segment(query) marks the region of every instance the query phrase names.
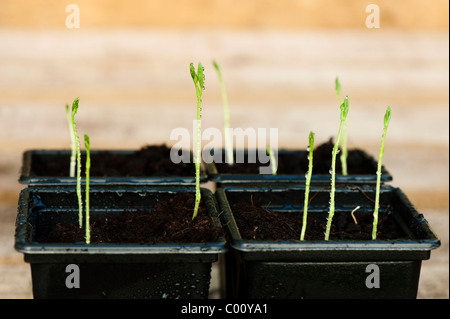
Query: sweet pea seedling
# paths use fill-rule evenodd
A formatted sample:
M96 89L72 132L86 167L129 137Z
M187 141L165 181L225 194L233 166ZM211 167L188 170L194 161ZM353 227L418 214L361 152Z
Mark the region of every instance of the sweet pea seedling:
M390 121L391 115L391 109L388 105L384 118L384 126L381 144L379 155L377 170L377 178L376 191L375 206L373 215L374 219L373 220L373 224L372 239L375 240L377 233L378 217L379 203L380 191L381 175L382 161L384 154L384 147L387 130Z
M68 104L66 104L66 114L68 125L71 142L71 152L70 163L69 176L71 177L75 177L76 163L76 143L73 129L74 125L72 114L72 113Z
M269 155L271 168L272 172L272 175L276 175L277 173L277 164L276 159L274 153L270 147L268 146L267 145L266 150L267 154Z
M305 190L304 203L303 218L301 234L300 240L303 241L304 239L307 223L307 216L309 200L309 192L312 173L313 165L313 160L314 138L314 133L310 131L309 138L309 148L308 146L309 154L308 159L309 163L308 166L308 171L306 177Z
M347 119L346 119L343 125L342 135L341 152L340 158L342 170L342 175L348 175L347 164L348 151L347 148L347 136L348 124ZM336 77L335 82L335 86L338 99L339 103L343 103L340 93L341 93L341 86L338 77Z
M328 216L326 229L325 236L325 240L329 240L331 225L335 210L335 179L336 161L336 157L338 152L339 142L341 137L342 131L343 126L346 120L349 108L348 105L348 97L346 97L344 101L339 108L341 109L340 116L340 124L338 133L335 144L332 151L331 183L330 200L329 214Z
M225 150L227 162L230 166L234 164L233 152L233 148L230 129L230 115L227 96L225 87L220 69L216 61L212 61L213 65L217 72L218 78L221 89L224 111L224 126L225 146Z
M85 207L86 212L85 227L85 236L86 244L90 244L90 222L89 201L89 193L90 171L91 164L90 153L90 143L88 135L85 134L84 137L85 146L86 150L86 156L85 173L86 177L85 192L85 203L86 209Z
M196 91L197 101L197 134L195 163L196 173L196 187L195 204L194 211L192 219L193 219L197 216L199 205L201 200L200 185L200 176L201 154L201 109L202 95L204 88L204 80L205 80L203 72L204 70L202 64L198 63L197 73L194 66L192 62L190 65L190 73L194 83Z
M76 98L72 105L72 116L71 118L73 134L75 143L76 151L77 171L77 175L76 180L77 178L76 190L78 199L79 213L79 227L82 228L83 213L82 215L83 207L81 189L81 160L80 143L75 123L75 116L77 112L79 105L79 98Z

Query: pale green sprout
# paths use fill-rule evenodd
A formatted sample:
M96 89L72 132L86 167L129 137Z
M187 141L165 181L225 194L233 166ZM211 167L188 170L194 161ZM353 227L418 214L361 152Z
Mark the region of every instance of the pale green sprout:
M344 101L340 107L341 112L340 113L340 122L339 129L335 144L332 151L331 184L329 213L327 223L325 235L325 240L328 240L330 235L331 225L335 210L335 180L336 162L336 158L338 151L339 143L341 136L343 127L347 117L349 108L348 103L348 97L346 97Z
M342 103L341 94L340 96L341 91L341 87L338 77L336 77L335 82L335 88L337 95L339 103Z
M68 104L66 104L66 115L68 123L69 131L71 142L71 150L70 165L69 176L71 177L75 177L76 163L76 143L73 128L73 124L72 113Z
M218 77L221 90L224 110L224 124L225 146L225 150L227 158L227 162L230 166L234 164L233 152L233 148L231 135L230 128L230 114L227 95L223 79L219 66L216 61L213 60L213 65L217 72Z
M85 227L85 234L86 244L90 244L90 226L89 197L89 193L90 171L91 164L90 153L90 143L88 135L85 134L84 137L85 146L86 150L85 179L86 179L85 192L85 203L86 209L85 207L86 212Z
M270 147L268 145L266 148L266 151L270 158L270 162L272 173L272 175L277 175L277 164L276 159L274 153Z
M309 152L308 160L309 162L308 167L308 171L306 177L306 184L305 188L304 205L303 215L302 228L301 233L300 240L303 241L305 235L307 223L307 216L309 201L309 193L312 173L313 165L313 160L314 138L314 133L310 131L309 138L309 148L308 146Z
M373 224L372 239L374 240L376 239L378 220L379 201L380 195L380 191L381 177L382 173L381 171L382 165L382 161L384 154L384 147L387 130L390 121L391 115L391 109L388 105L384 118L384 126L381 144L379 155L377 170L376 175L377 173L376 195L375 202L375 206L373 215L374 219L373 220Z
M341 148L341 153L340 158L342 171L342 175L348 175L347 164L348 151L347 148L347 138L348 124L347 119L346 119L343 125L342 139ZM341 93L341 86L338 77L336 77L335 82L335 86L338 99L339 103L343 103L340 93Z
M200 176L201 154L201 109L202 95L204 88L204 76L203 72L204 70L202 64L198 63L197 73L194 66L192 62L190 65L190 73L194 83L196 91L197 101L197 128L195 165L196 173L196 185L195 204L194 211L192 219L193 219L197 216L199 205L201 200L200 185Z
M72 105L72 115L71 119L74 139L76 148L77 170L77 175L76 179L77 179L76 189L78 201L79 215L79 227L82 228L83 212L83 207L81 189L81 160L80 143L75 123L75 116L77 112L79 104L79 98L76 98Z

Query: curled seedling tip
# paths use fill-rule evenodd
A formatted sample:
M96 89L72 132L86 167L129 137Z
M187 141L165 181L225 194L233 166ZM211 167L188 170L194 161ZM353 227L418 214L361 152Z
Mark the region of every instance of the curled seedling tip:
M213 59L212 63L214 67L217 71L219 71L219 67L216 61L214 60Z
M77 112L79 105L79 99L78 97L73 101L72 108L72 116L76 116L75 115Z
M190 73L193 80L195 84L199 81L198 80L194 65L192 64L194 63L190 63Z
M204 69L201 63L199 61L198 65L197 74L199 84L201 89L205 88L204 87Z
M390 106L388 106L385 114L384 121L384 126L387 127L390 121L391 117L391 110Z
M335 88L339 101L341 101L340 95L341 89L341 87L338 77L336 77L335 82Z
M341 110L340 117L341 121L345 121L345 120L347 117L349 109L348 100L348 96L346 96L343 103L341 104L340 109Z

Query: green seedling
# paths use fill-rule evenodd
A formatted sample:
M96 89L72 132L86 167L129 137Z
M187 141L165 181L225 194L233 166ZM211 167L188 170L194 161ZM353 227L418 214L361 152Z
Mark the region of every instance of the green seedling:
M196 189L195 204L194 211L192 219L193 219L197 216L199 205L201 200L200 185L200 176L201 154L201 109L202 95L204 88L204 81L205 79L203 74L204 70L202 64L198 63L197 73L194 66L192 62L190 65L190 73L194 83L196 91L197 101L197 138L196 144L197 146L195 159L196 179Z
M342 103L342 99L340 94L341 92L341 87L338 77L336 77L335 80L335 89L337 94L338 100L340 104Z
M339 143L341 136L343 127L347 117L349 108L348 105L348 97L346 97L344 101L340 107L341 112L340 113L340 122L339 129L336 141L332 151L332 156L331 179L330 203L330 204L325 236L326 242L329 238L332 220L334 215L335 209L335 180L336 162L336 158L338 151Z
M231 134L230 129L230 115L227 96L225 87L220 69L216 61L212 61L213 65L217 72L218 77L221 90L224 110L224 128L225 146L225 150L227 158L227 162L230 166L234 164L233 152L233 148Z
M308 167L308 171L306 177L305 193L304 198L304 206L303 215L302 228L301 233L300 240L303 241L305 235L307 223L307 216L309 200L309 192L313 166L313 160L314 138L314 133L310 131L309 138L309 148L308 146L309 153L308 160L309 162Z
M70 163L69 176L71 177L75 177L76 163L76 144L73 127L74 127L74 123L72 115L72 113L68 104L66 104L66 114L71 142L71 152Z
M379 201L380 193L381 175L382 161L384 154L384 147L387 130L390 121L391 115L391 109L388 105L384 118L384 126L381 144L379 155L377 170L377 178L376 191L375 206L373 216L373 224L372 239L374 240L376 239L378 220Z
M77 131L76 129L75 118L79 105L79 98L76 98L72 105L72 114L71 118L73 134L75 143L76 150L77 174L76 178L77 180L76 189L78 201L79 211L79 227L82 228L83 213L83 207L81 189L81 160L80 143Z
M90 153L90 143L88 135L85 134L84 137L85 146L86 150L86 154L85 175L86 182L85 185L85 208L86 212L85 225L85 234L86 244L90 244L90 226L89 197L89 193L90 171L91 164Z
M342 170L342 175L348 175L347 164L348 151L347 148L347 137L348 133L347 132L348 128L347 119L346 119L343 125L342 138L341 149L341 153L340 158ZM339 104L342 104L343 102L340 95L341 91L341 86L338 77L336 77L335 82L335 86Z
M270 158L270 162L272 173L272 175L277 175L277 164L274 153L268 145L266 148L266 151Z

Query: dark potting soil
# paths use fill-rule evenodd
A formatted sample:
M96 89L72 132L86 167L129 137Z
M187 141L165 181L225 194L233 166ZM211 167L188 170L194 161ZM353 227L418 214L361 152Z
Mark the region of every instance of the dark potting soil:
M214 225L202 201L196 218L192 221L192 217L195 201L195 194L184 192L180 192L167 201L158 202L154 209L134 211L126 211L120 215L101 220L94 220L91 215L91 244L109 243L114 244L126 243L139 244L174 243L203 243L216 241L224 235L222 229ZM78 224L62 225L58 224L47 235L35 240L42 243L73 243L85 241L85 228L79 228Z
M135 177L144 176L149 177L156 176L160 177L169 176L195 176L195 168L193 163L182 163L176 164L171 161L170 156L170 148L164 145L156 145L146 146L128 155L107 151L91 152L91 164L90 175L93 177ZM68 176L70 163L70 154L55 156L51 159L37 156L33 159L30 176L40 176L63 177ZM82 176L84 176L84 170L85 156L82 152L81 160L82 166Z
M309 163L306 151L303 157L292 154L278 154L278 163L277 174L283 174L298 175L307 173ZM329 141L320 145L314 149L313 158L313 174L328 174L331 167L332 151L334 144L331 138ZM353 175L376 174L376 168L368 164L366 158L361 150L353 149L355 150L348 150L347 167L349 175ZM219 174L259 174L259 168L268 166L268 163L263 164L257 161L257 163L237 163L230 165L222 161L222 163L215 163L217 170ZM336 162L336 170L337 174L341 174L341 162L340 164L339 153Z
M275 212L268 209L261 205L249 203L238 202L231 206L236 223L242 238L248 240L274 241L299 240L302 227L302 212L296 213L285 213ZM334 215L330 233L330 240L371 240L372 232L373 212L363 211L358 211L354 212L356 223L350 212L341 212L337 211ZM407 239L408 238L396 223L393 217L386 212L379 213L379 220L377 230L377 239L382 240ZM305 240L324 240L328 211L319 214L312 212L308 212L307 221L307 228L305 234Z

